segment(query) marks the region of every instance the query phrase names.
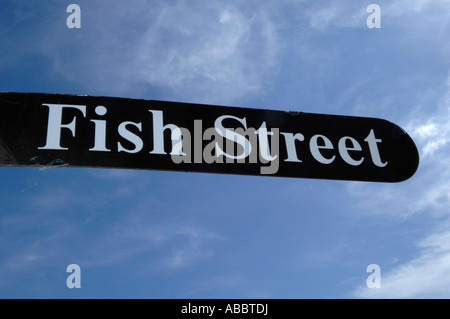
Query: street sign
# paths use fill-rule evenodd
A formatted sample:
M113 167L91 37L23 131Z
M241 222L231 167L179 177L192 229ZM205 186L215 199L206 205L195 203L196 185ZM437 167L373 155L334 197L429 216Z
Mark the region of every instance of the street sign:
M382 119L232 107L122 98L53 94L27 93L0 93L0 166L20 166L53 167L60 166L162 170L326 179L383 182L399 182L410 178L418 168L419 158L417 149L413 141L404 130L390 122Z

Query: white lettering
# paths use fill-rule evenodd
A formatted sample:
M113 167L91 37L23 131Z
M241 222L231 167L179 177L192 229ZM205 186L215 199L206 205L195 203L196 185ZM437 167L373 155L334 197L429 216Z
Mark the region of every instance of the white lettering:
M229 140L237 143L242 146L244 150L242 154L237 156L231 155L223 151L217 143L216 146L216 156L220 156L224 155L228 158L235 160L243 159L247 157L251 152L252 147L250 141L242 135L238 134L231 130L224 128L222 121L226 119L233 119L239 122L243 125L245 129L247 129L246 118L241 119L237 117L229 115L224 115L217 118L214 125L217 132L220 136L224 137Z
M95 151L112 151L109 149L107 149L105 144L106 142L106 121L104 120L91 120L95 125L95 143L93 148L92 148L88 150ZM107 109L103 106L99 105L95 109L96 114L102 116L106 114L107 113Z
M136 127L137 127L140 132L142 131L142 124L140 123L135 123L130 121L126 121L126 122L121 123L118 128L118 131L121 136L130 142L135 145L135 148L131 150L127 149L122 146L120 142L118 142L118 152L125 151L123 152L132 153L136 153L142 150L143 146L143 142L141 138L135 134L129 131L126 127L128 125L132 125Z
M292 133L288 133L280 132L285 138L287 152L288 158L284 160L287 162L302 162L302 161L298 159L297 154L295 142L296 140L303 141L304 141L304 136L300 133L296 133L295 135Z
M373 129L372 128L369 134L364 141L368 143L371 156L374 164L379 167L384 167L389 163L387 162L382 163L380 156L378 148L377 143L381 143L383 141L380 139L376 139L375 136Z
M164 150L164 131L167 129L171 130L172 150L170 155L183 155L182 150L182 144L181 146L182 136L181 131L177 125L171 124L163 125L163 112L159 111L149 110L153 115L153 131L154 149L149 153L154 154L167 154Z
M326 158L320 153L320 149L333 149L333 146L330 140L326 137L322 135L315 135L311 138L310 143L310 149L313 156L316 160L323 164L330 164L334 161L335 157L335 155L328 159ZM319 138L323 140L324 144L325 145L318 145L318 140Z
M48 106L49 110L46 145L43 147L39 147L38 149L66 150L69 148L61 147L60 143L61 131L62 127L70 130L73 136L75 136L75 126L76 118L73 119L71 123L67 124L62 124L62 112L64 108L72 108L80 110L83 114L83 116L86 116L86 106L82 105L76 105L54 104L42 104Z
M362 150L360 145L354 138L346 136L346 137L341 138L338 144L339 153L344 160L346 162L351 165L356 166L360 165L363 162L364 158L363 156L359 161L353 159L348 153L348 151L360 151ZM347 140L351 142L352 146L351 147L347 147L346 142Z
M273 132L268 132L265 121L263 122L259 129L254 133L258 135L259 141L260 153L263 159L267 161L271 161L275 160L278 156L279 155L271 156L269 146L268 135L273 135Z

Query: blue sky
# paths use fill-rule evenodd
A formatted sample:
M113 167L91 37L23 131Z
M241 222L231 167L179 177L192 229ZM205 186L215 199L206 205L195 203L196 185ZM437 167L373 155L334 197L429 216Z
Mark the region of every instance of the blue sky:
M0 91L80 94L162 100L383 118L401 125L417 143L421 161L417 173L404 183L392 184L174 172L65 168L0 168L0 298L428 298L450 298L450 30L450 0L349 1L310 1L302 0L260 1L56 1L0 1ZM81 29L66 28L67 6L73 2L81 7ZM381 7L381 29L368 29L366 7L373 2ZM68 264L78 264L81 269L81 289L69 289L66 284ZM381 288L368 288L366 267L377 263L381 269Z

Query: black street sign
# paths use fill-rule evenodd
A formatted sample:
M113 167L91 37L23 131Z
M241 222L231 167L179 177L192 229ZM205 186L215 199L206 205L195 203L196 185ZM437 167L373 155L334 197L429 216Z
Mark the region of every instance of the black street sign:
M404 130L390 122L382 119L280 111L121 98L52 94L26 93L0 93L0 166L38 166L49 167L62 166L110 168L144 169L309 178L385 182L399 182L410 178L418 168L419 158L417 149L413 141Z

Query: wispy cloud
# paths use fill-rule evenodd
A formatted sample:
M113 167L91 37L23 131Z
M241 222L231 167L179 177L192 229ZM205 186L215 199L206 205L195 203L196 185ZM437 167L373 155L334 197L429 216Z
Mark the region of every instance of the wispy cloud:
M161 272L176 272L202 263L214 257L218 245L227 238L193 221L184 221L175 215L161 215L151 198L138 196L135 203L129 202L125 205L114 205L101 201L94 204L97 193L92 194L92 198L81 196L76 192L64 191L64 201L53 203L51 194L37 189L35 192L43 195L36 197L37 202L30 201L27 206L34 209L25 208L13 214L4 214L0 219L0 249L6 252L0 256L0 281L8 282L7 278L21 278L29 270L38 267L48 268L67 263L78 263L82 268L113 267L139 260L138 267L143 274L150 275ZM58 197L59 192L52 195ZM120 197L117 202L121 202Z
M86 169L85 171L88 175L92 176L101 180L127 180L134 179L138 178L141 174L140 175L140 171L136 170L124 169Z
M316 3L308 9L306 13L310 20L310 25L313 29L324 30L329 27L361 27L365 26L365 20L368 15L366 12L366 7L360 2L327 1L325 2Z
M450 230L449 219L445 223L445 230L432 234L425 238L416 245L420 252L418 257L413 259L406 263L400 265L387 273L381 273L381 288L374 288L370 289L365 286L358 287L353 293L354 296L360 298L450 298L450 274L448 270L450 267L450 248L449 244L450 234Z
M407 217L417 212L427 211L432 214L437 214L442 211L446 214L446 207L450 207L450 168L447 161L450 156L450 85L447 93L439 99L438 105L432 106L428 105L414 110L408 115L404 127L414 140L418 148L420 159L419 169L411 180L401 185L362 185L358 183L349 183L348 190L352 194L366 199L358 204L377 214L382 214L396 206L396 217ZM377 197L364 196L376 190Z
M366 28L366 19L371 13L367 11L367 6L371 3L375 3L379 5L381 10L381 17L382 25L398 25L423 32L432 28L440 37L445 30L450 14L450 1L446 0L423 0L379 1L368 2L354 1L341 1L329 0L316 3L308 8L306 14L310 20L310 25L313 29L324 30L331 27L345 28L349 27L356 28Z
M196 98L203 101L223 101L228 100L230 96L238 97L250 92L256 92L261 89L265 73L274 65L276 56L276 34L271 22L261 7L250 16L246 15L234 6L210 2L205 6L204 2L200 3L183 3L179 2L176 6L172 6L161 11L154 23L150 25L140 40L136 63L140 66L138 76L143 80L151 84L164 86L190 92ZM173 24L178 27L172 29Z
M215 233L190 223L173 221L167 222L162 221L156 222L144 213L134 212L119 221L94 244L84 256L82 263L87 266L102 266L120 263L134 258L138 255L148 271L177 270L197 264L215 255L214 246L225 239Z
M438 106L431 113L428 107L426 112L414 111L409 123L406 127L417 144L421 155L421 165L417 175L413 177L411 182L406 182L404 187L396 187L392 185L378 186L376 199L360 204L364 206L367 212L393 217L409 218L413 214L420 213L424 215L431 226L431 230L422 234L423 238L416 243L412 243L417 252L416 257L395 267L382 275L382 287L378 289L369 289L365 286L356 288L352 295L357 297L370 298L450 298L450 275L448 271L450 267L450 247L449 243L450 233L450 209L450 169L448 162L450 155L450 86L448 91L441 99ZM359 195L370 192L371 187L357 189L356 185L352 184L349 189L351 193ZM395 211L394 216L386 213Z
M83 25L78 34L68 34L67 30L53 31L43 46L44 52L52 58L59 73L74 81L90 86L95 84L96 90L105 94L112 89L111 82L115 83L110 95L134 92L133 86L146 89L157 87L170 92L172 98L186 98L204 103L218 102L225 103L249 93L261 90L267 74L276 64L278 47L277 33L270 16L270 12L260 5L250 12L244 12L236 6L218 1L179 1L172 3L165 2L159 4L140 1L131 3L116 3L107 7L97 8L84 5ZM78 69L67 69L68 65L62 62L69 59L79 65ZM76 56L70 51L61 49L61 44L66 44L68 48L76 48ZM84 28L90 30L84 38Z
M433 114L425 118L419 118L415 119L409 124L407 128L415 138L419 144L421 149L421 157L426 162L431 159L437 159L434 157L439 157L438 152L445 152L450 141L450 91L443 100L436 114Z

